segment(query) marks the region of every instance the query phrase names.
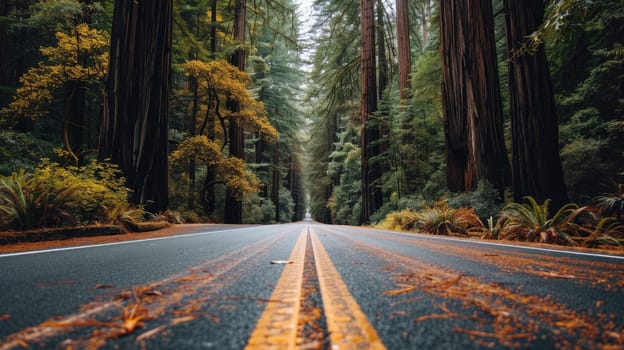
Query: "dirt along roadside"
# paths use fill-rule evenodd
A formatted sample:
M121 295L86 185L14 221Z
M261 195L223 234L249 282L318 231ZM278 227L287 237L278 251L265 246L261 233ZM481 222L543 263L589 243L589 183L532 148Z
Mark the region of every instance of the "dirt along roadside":
M0 244L0 254L14 253L30 251L89 245L121 242L144 239L165 237L203 232L220 227L226 228L228 226L215 224L177 224L161 229L153 231L137 233L125 233L110 235L98 235L86 237L78 237L59 240L55 240L34 242L25 242L6 244Z

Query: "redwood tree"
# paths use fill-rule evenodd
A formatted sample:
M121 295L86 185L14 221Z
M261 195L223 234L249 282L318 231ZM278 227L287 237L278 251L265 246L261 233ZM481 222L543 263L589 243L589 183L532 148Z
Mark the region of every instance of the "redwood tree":
M158 213L168 207L168 166L167 161L168 115L170 88L172 17L173 0L161 1L115 1L111 39L111 51L100 135L99 160L109 158L120 167L132 192L132 201L137 204L144 204L147 210Z
M514 197L515 201L521 201L523 197L529 195L540 201L550 198L555 209L564 205L568 200L564 182L559 150L557 115L551 79L545 53L544 45L540 45L535 52L527 52L521 48L527 37L539 28L544 16L544 0L513 1L504 0L507 42L507 52L509 60L509 86L511 117L513 157L512 164Z
M463 1L440 1L440 13L442 68L442 86L447 164L447 179L449 190L457 192L470 191L476 188L479 180L486 179L502 193L505 186L511 183L509 166L504 143L502 108L496 56L492 8L490 0L467 0Z
M7 39L7 25L4 20L0 20L0 86L5 85L8 81L7 52L8 54ZM8 7L7 0L0 0L0 18L8 16Z
M245 52L243 45L245 41L246 19L246 0L235 0L234 35L234 40L238 41L240 46L230 58L230 63L243 71L245 70ZM229 138L230 142L229 147L230 156L245 160L244 137L244 128L237 118L232 118L229 125ZM228 190L226 193L226 198L224 218L226 223L233 224L238 224L242 223L242 202L238 199ZM240 112L242 108L238 102L232 101L228 101L228 108L235 113Z
M409 93L411 88L410 84L411 62L410 42L409 33L409 15L408 0L396 0L397 24L398 57L398 76L401 102L409 99Z
M361 134L361 147L362 203L360 223L367 223L370 217L381 205L381 199L380 192L376 187L375 181L378 176L374 166L368 161L377 154L378 147L374 143L379 137L379 128L375 125L369 126L369 120L377 108L376 58L375 41L375 0L360 0L361 11L360 26L360 60L361 82L361 95L360 112L362 129Z

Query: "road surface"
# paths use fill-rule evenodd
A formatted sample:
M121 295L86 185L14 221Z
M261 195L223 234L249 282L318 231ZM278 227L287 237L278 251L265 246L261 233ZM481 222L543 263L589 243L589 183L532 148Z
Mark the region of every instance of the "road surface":
M151 349L388 349L576 348L624 349L624 261L622 257L551 250L339 226L327 226L308 221L295 224L230 228L207 226L199 233L157 239L26 253L0 255L0 350L21 348L80 349L146 348Z

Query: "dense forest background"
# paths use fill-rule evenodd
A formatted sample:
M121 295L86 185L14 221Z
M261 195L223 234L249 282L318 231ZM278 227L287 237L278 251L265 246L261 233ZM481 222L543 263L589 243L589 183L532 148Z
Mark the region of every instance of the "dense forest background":
M2 128L0 139L0 173L7 176L22 169L35 174L68 170L81 179L87 192L105 191L88 185L98 181L113 192L128 190L115 200L109 199L97 221L108 221L124 215L158 214L173 208L187 222L267 223L300 220L305 214L301 139L304 117L299 101L302 78L294 4L290 1L264 1L249 3L242 1L166 1L151 5L136 2L124 7L123 2L79 0L4 1L0 1L0 100ZM94 207L88 199L80 198L83 206ZM122 176L123 184L113 180Z
M292 0L178 0L152 4L106 0L0 0L0 174L5 188L44 186L64 188L55 210L28 213L26 198L21 212L1 223L11 228L106 221L149 213L171 215L188 222L269 223L301 220L308 209L317 221L339 224L363 224L382 221L389 213L430 206L471 207L481 218L496 217L506 202L521 202L526 195L540 202L550 200L555 211L568 203L595 204L598 198L621 207L624 160L624 4L619 0L591 1L579 0L549 1L473 0L451 5L431 0L316 0L304 17ZM305 17L312 29L299 29ZM28 215L39 217L34 225Z
M496 215L505 203L520 201L528 194L540 202L552 199L551 215L568 201L582 205L595 204L596 197L607 193L622 197L624 89L621 83L624 72L624 7L622 1L560 1L556 2L474 1L445 6L445 2L413 0L375 3L378 108L365 125L377 129L380 136L369 144L368 180L382 195L369 218L362 218L361 136L362 131L360 69L360 15L352 10L360 4L356 0L319 2L316 34L318 46L314 55L308 102L314 106L307 155L316 167L310 169L311 210L315 218L328 223L353 224L381 221L389 212L432 206L442 198L452 207L472 206L482 218ZM514 2L541 16L532 20L523 33L513 33ZM498 123L501 129L500 138L468 140L479 122L485 125L488 116L501 119L481 129L494 133ZM542 62L546 70L513 74L510 70L522 67L521 60L538 60L541 51L544 56ZM552 94L554 105L548 109L528 104L518 107L519 96L532 94L533 102ZM519 88L509 86L518 83L518 76L542 78L552 89L544 90L537 81L522 81ZM554 121L549 125L520 125L531 118ZM522 149L530 156L545 157L540 160L519 159ZM542 183L533 188L520 184L523 176L533 183ZM484 170L471 170L471 162L481 164ZM526 14L514 14L529 22ZM514 125L512 117L521 118ZM409 24L401 26L406 17Z

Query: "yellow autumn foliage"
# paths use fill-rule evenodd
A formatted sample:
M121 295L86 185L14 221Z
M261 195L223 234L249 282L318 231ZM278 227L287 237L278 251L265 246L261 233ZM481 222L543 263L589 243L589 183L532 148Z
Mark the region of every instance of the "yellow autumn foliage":
M29 69L20 79L20 86L17 90L12 102L0 112L0 121L8 121L12 118L19 117L36 119L44 116L48 113L47 108L54 99L55 92L61 88L69 81L94 82L103 82L108 65L108 51L109 39L107 33L91 28L86 24L80 24L73 28L70 34L56 32L57 46L40 48L40 51L45 58L45 62L40 62L38 66Z
M271 143L276 143L279 137L277 130L270 123L267 117L267 113L262 102L257 101L252 95L249 89L253 82L247 73L241 71L236 67L222 60L207 62L193 60L185 63L184 68L187 75L196 79L203 102L217 117L230 120L239 119L245 127L257 132L264 141ZM224 107L228 100L240 103L242 110L236 113Z
M243 195L258 192L260 189L260 182L252 172L248 171L243 160L233 157L227 157L222 153L220 148L216 142L209 140L206 136L202 135L189 138L180 143L175 151L171 153L169 160L171 167L175 169L185 169L189 163L189 159L195 159L198 164L202 164L208 167L214 167L219 182L223 183L237 199L242 199Z
M172 152L169 158L170 165L174 168L183 168L188 165L189 159L194 158L206 165L211 166L216 165L223 157L220 147L214 142L208 139L205 135L188 138L178 145L176 150Z

